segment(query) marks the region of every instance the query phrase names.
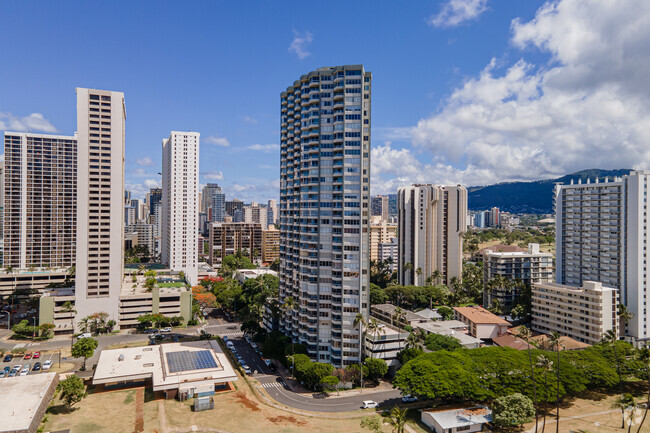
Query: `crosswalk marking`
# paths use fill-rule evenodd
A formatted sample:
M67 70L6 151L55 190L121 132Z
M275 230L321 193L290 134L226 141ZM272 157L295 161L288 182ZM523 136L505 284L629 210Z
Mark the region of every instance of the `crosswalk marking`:
M274 382L262 384L262 387L267 388L273 388L271 387L280 388L286 388L286 383L282 381L280 382Z

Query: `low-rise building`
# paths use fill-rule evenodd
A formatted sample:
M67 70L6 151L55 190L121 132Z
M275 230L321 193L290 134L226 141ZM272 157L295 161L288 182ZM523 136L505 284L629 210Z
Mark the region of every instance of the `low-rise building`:
M40 423L54 394L58 381L58 375L54 373L47 373L43 372L39 374L31 374L24 376L7 377L0 380L0 433L35 433L38 429Z
M430 321L430 319L408 310L397 307L391 304L377 304L371 306L370 315L378 320L396 327L402 328L408 325L412 327L419 323L424 323ZM397 318L398 308L402 315L400 319Z
M483 430L484 425L492 422L491 410L484 406L477 406L472 408L447 410L439 411L421 411L421 421L431 429L435 433L479 432Z
M582 287L575 287L551 283L539 283L533 285L532 294L532 329L542 333L550 333L556 331L561 335L570 337L580 342L591 344L597 344L609 330L614 331L617 337L619 333L619 327L617 317L617 306L619 302L618 290L603 286L601 282L585 281Z
M530 243L526 252L515 251L511 252L500 251L488 248L484 250L483 261L483 303L484 307L490 307L494 300L499 300L505 314L509 313L515 300L520 296L517 286L511 284L501 288L490 283L498 275L512 282L519 280L528 287L535 283L553 282L553 254L540 252L540 244Z
M263 275L271 275L277 277L278 273L272 270L268 269L240 269L235 272L235 277L239 282L243 284L247 280L256 278Z
M481 347L483 341L470 335L469 334L469 326L463 322L456 320L448 320L446 321L434 321L423 323L419 323L414 326L414 329L419 330L426 335L431 333L440 335L451 336L457 339L462 347L470 349Z
M48 287L61 285L71 280L68 277L70 272L69 268L34 268L24 269L10 268L8 269L0 270L0 297L5 298L15 293L19 296L41 295Z
M407 338L409 333L387 325L379 324L376 332L365 332L365 343L364 348L366 356L379 359L384 359L389 367L395 367L399 365L397 354L405 348Z
M479 306L474 306L470 307L454 307L455 317L469 326L469 334L474 337L484 340L490 340L496 337L503 335L507 332L510 323L485 309Z
M92 381L93 385L100 385L107 389L129 386L151 386L154 392L160 392L167 398L177 397L181 400L212 395L217 391L231 389L229 383L238 379L233 368L217 342L213 340L193 341L195 342L171 343L151 346L105 350L101 352Z

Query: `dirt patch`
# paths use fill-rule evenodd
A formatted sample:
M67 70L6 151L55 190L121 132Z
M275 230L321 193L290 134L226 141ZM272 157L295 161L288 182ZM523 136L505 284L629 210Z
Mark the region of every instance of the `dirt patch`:
M255 412L261 411L260 410L259 405L255 402L251 401L246 395L245 393L240 391L235 394L237 401L249 409Z
M140 388L136 390L135 403L135 432L139 433L144 431L144 421L143 417L144 411L144 388Z
M297 420L295 417L291 416L284 416L280 415L282 416L271 417L267 417L268 420L274 424L283 424L290 423L301 426L306 425L306 422Z

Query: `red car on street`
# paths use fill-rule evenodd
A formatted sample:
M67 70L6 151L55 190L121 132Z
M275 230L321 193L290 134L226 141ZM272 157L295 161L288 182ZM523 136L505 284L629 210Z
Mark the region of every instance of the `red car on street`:
M32 355L32 353L31 352L27 352L26 354L25 352L24 359L27 359L25 360L30 359L31 359Z
M33 354L33 359L39 359L40 357L40 351L39 353L38 351Z

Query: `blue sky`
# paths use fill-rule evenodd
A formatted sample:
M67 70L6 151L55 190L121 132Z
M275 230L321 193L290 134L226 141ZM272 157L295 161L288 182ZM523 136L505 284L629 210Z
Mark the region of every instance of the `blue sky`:
M587 167L618 168L650 160L643 144L648 143L643 123L648 120L647 91L634 91L648 65L638 57L615 56L612 52L630 53L647 41L648 7L640 0L618 1L616 10L584 0L564 0L548 4L533 0L449 0L437 1L219 2L215 1L169 2L95 2L5 1L1 3L3 66L0 70L0 130L26 129L72 134L76 128L75 86L124 91L127 105L126 184L138 197L160 180L161 141L172 130L192 130L201 132L201 183L219 182L229 198L264 201L279 196L279 93L304 73L322 66L362 63L373 75L372 127L373 193L395 192L399 185L413 182L481 184L505 180L551 177ZM589 149L605 152L612 146L624 146L625 152L588 158L579 156ZM624 35L606 33L617 25L631 21L639 24Z

